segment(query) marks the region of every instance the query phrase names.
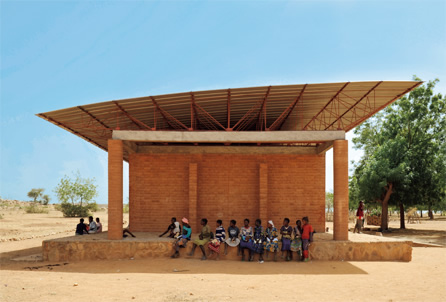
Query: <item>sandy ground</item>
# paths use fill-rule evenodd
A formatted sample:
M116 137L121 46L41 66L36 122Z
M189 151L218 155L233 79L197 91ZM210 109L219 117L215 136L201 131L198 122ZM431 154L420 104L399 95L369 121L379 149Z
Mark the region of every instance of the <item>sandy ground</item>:
M414 248L412 262L350 262L268 263L246 263L231 261L202 261L194 259L157 259L102 261L69 263L54 263L38 261L14 261L17 257L38 254L43 239L72 236L78 218L63 218L59 212L51 210L49 214L27 214L17 208L1 209L0 232L0 261L0 301L64 301L83 300L116 301L267 301L446 301L446 247ZM416 240L446 246L446 219L431 221L423 220L421 224L407 225L407 229L401 232L395 229L383 235L393 239ZM365 240L375 236L364 234L350 234L353 240ZM106 211L96 213L106 225ZM399 224L392 222L390 226L397 228Z

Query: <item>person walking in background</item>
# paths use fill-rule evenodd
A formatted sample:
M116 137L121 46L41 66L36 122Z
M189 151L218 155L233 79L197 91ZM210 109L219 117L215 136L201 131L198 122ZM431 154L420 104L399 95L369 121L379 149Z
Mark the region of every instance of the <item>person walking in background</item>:
M224 227L222 225L222 220L217 220L216 225L215 238L209 243L208 247L210 251L209 256L211 256L211 254L216 253L217 255L217 260L219 259L220 247L222 243L224 243L226 236Z
M303 222L302 241L304 261L307 262L309 261L309 248L310 244L313 240L313 235L314 231L312 226L309 223L309 219L305 216L302 220Z
M245 259L244 252L245 249L248 249L249 254L249 258L247 259L251 260L252 258L252 245L253 229L249 224L250 220L246 218L244 221L244 226L241 228L240 233L241 240L240 241L240 249L242 257L242 261L246 260Z
M290 251L291 245L292 227L288 225L290 221L289 218L285 218L283 222L283 225L280 230L280 234L282 235L282 258L284 258L284 251L286 254L286 261L290 261L291 259L291 249Z
M238 247L238 251L237 255L241 254L240 253L240 246L239 248L240 239L238 238L240 231L238 227L236 225L236 220L231 220L230 223L230 225L228 229L228 237L225 242L225 255L227 255L227 249L228 245L232 247Z
M173 258L178 258L179 256L179 252L180 248L185 248L188 242L191 238L191 235L192 231L187 218L182 218L182 226L183 224L182 231L182 235L178 234L175 243L174 247L175 249L175 253L170 257Z
M361 233L363 225L364 211L364 205L363 201L360 201L356 214L356 223L354 228L353 233L357 233L355 232Z
M194 241L192 249L188 256L193 256L195 250L197 246L199 246L201 250L203 255L201 259L201 260L205 260L207 259L206 254L204 247L204 245L210 241L211 233L210 228L207 224L208 220L204 217L201 221L202 229L198 239Z
M276 229L272 220L269 220L267 224L267 228L265 230L264 251L265 250L267 254L267 260L269 256L269 253L274 253L273 261L277 261L277 252L279 247L278 244L278 234L277 229Z

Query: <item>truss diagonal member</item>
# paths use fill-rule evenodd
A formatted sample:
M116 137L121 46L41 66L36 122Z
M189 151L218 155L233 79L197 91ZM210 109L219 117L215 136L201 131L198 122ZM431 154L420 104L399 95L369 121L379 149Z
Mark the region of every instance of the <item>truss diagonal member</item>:
M375 111L368 114L356 121L352 124L348 125L347 126L345 130L346 132L354 128L359 125L377 112L383 109L394 102L395 101L414 89L420 85L424 83L422 82L417 82L416 84L411 87L407 89L402 93L398 95L394 98L392 99L388 102L377 108L374 106Z
M241 123L245 124L250 116L252 117L248 120L251 121L254 117L255 119L256 114L255 113L253 118L252 116L254 111L256 111L257 108L260 107L263 102L263 100L262 100L258 102L251 108L248 111L233 127L234 131Z
M313 118L307 123L303 129L304 130L317 118L336 98L345 88L350 82L346 82L343 86L330 100Z
M155 97L150 96L150 98L152 101L152 102L156 107L164 119L169 125L170 126L175 129L180 129L182 128L186 130L188 130L190 129L186 126L180 121L171 115L166 111L160 107L154 98ZM176 124L177 126L174 125Z
M100 120L95 116L88 111L84 108L81 106L77 106L77 108L78 108L89 116L94 120L103 126L104 128L109 129L111 129L106 125Z
M144 123L140 121L128 113L123 107L118 104L118 102L114 101L113 102L122 113L126 116L135 124L141 129L145 128L151 130L153 129Z
M308 84L305 84L299 94L295 99L284 111L271 125L267 130L273 131L277 129L280 129L285 121L286 121L293 110L302 97L305 90Z
M375 85L368 91L356 102L348 109L342 114L334 121L325 128L325 130L326 130L332 126L339 120L343 118L345 114L346 114L349 112L355 107L365 98L380 85L383 81L380 81Z
M263 99L263 102L258 114L258 125L261 131L263 122L264 121L264 127L266 130L266 103L271 89L271 85L270 85L267 90ZM262 120L263 117L263 121Z
M198 111L204 115L207 120L221 128L223 130L225 130L225 127L217 120L210 114L204 109L199 105L195 103L195 101L193 98L193 104L194 108L198 109ZM199 118L198 115L197 117Z

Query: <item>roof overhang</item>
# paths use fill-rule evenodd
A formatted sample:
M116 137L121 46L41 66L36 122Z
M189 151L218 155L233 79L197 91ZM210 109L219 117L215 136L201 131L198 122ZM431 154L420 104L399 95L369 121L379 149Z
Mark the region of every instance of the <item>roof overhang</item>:
M233 137L254 136L259 132L272 133L265 136L275 136L281 132L304 131L315 134L320 131L329 131L338 130L347 132L410 91L423 83L416 81L371 81L369 82L353 82L289 85L256 87L214 90L190 92L134 98L85 105L38 114L36 115L80 137L104 150L107 150L107 140L112 138L114 130L136 131L143 133L172 131L179 132L224 132ZM304 140L306 146L322 148L327 143ZM281 143L286 141L271 139L267 144ZM134 142L134 144L144 146L148 142ZM152 146L162 142L150 142ZM171 133L172 137L179 134ZM250 137L249 141L256 141Z

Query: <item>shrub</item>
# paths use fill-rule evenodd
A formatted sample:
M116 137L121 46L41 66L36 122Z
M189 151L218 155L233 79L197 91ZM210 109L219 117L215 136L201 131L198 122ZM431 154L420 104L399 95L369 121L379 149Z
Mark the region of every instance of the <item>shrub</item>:
M92 212L98 212L100 210L99 207L96 202L92 202L94 203L89 203L87 206L88 209Z
M89 207L88 205L84 206L80 205L74 205L70 203L61 203L60 206L61 206L61 210L65 218L66 217L85 217L90 216Z
M25 206L25 212L28 213L32 214L39 213L43 213L48 214L49 212L48 208L46 207L41 206L36 203L32 202L29 206Z
M123 213L129 213L129 204L124 204L123 211Z

